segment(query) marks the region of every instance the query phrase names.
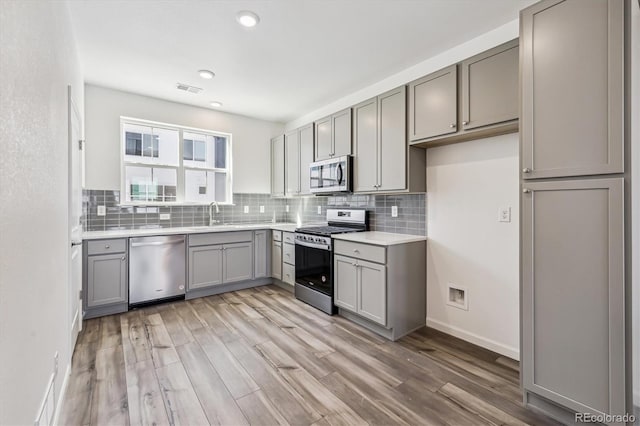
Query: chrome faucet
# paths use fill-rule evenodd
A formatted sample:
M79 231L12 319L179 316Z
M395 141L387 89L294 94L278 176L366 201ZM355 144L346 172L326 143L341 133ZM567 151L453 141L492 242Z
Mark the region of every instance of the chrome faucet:
M213 208L215 205L215 210L216 214L219 213L218 201L214 201L209 204L209 226L213 226L214 224L219 223L219 221L213 219Z

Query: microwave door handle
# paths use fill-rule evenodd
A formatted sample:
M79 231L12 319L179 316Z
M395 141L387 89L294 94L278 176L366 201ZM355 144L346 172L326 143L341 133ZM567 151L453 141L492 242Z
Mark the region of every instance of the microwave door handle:
M342 164L338 164L337 169L337 185L340 186L342 185L343 177L343 173Z

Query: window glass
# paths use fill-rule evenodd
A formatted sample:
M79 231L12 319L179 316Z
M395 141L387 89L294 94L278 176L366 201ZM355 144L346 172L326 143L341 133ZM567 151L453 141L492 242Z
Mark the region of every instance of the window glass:
M149 164L157 164L178 166L179 130L157 128L126 123L124 124L125 150L125 162L131 162Z
M218 136L211 136L215 141L215 168L226 168L227 158L227 138Z
M131 201L146 202L175 202L177 195L177 175L175 169L171 169L137 166L127 166L125 169L125 179L126 199Z

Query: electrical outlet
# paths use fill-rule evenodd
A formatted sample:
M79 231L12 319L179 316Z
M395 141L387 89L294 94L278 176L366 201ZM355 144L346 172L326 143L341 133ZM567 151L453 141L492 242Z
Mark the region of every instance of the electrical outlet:
M396 206L392 206L391 209L391 216L394 217L398 217L398 207Z
M106 206L102 205L98 205L100 206L97 206L97 216L106 216Z
M244 206L244 211L245 215L247 213L249 213L249 206Z
M162 213L159 215L159 219L162 220L170 220L170 213Z
M509 207L501 207L500 209L499 207L498 217L498 221L500 222L504 222L508 223L511 222L511 208Z
M317 214L320 214L318 215L322 214L322 208L321 206L317 206Z
M291 206L287 205L285 207L285 212L288 213L289 213L290 209L290 207Z
M265 208L264 206L260 206L259 210L261 214L262 213L265 213Z

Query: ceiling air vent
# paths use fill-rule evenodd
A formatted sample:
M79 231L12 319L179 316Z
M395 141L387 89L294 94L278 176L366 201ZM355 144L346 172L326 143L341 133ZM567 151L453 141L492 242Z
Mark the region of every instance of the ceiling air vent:
M198 94L204 90L201 88L196 87L181 83L177 83L176 86L178 90L186 91L186 92Z

